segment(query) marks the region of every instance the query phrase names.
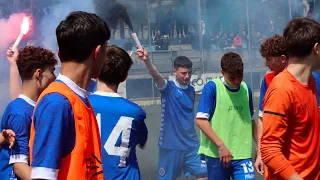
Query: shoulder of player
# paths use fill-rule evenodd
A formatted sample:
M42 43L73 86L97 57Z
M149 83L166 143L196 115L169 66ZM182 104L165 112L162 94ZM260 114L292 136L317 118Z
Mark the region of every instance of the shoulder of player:
M204 86L204 88L208 88L215 89L216 87L216 83L215 82L211 80L212 81L207 82Z
M17 98L8 103L5 109L5 113L7 111L19 110L20 108L19 109L20 103L20 102L19 98Z
M126 107L130 113L137 115L138 116L142 116L140 115L145 116L146 114L146 113L142 107L141 107L137 104L136 103L124 98L123 99L124 101L127 105L127 107Z
M109 106L112 109L117 108L121 108L125 110L126 114L122 114L124 115L138 117L142 114L145 115L145 111L137 104L129 100L122 97L117 97L113 98L107 98L107 103L110 104L115 105L111 107ZM106 103L106 98L107 97L94 94L93 94L89 96L89 100L94 109ZM105 108L106 105L103 106L105 107L98 108L101 109ZM121 112L123 112L122 110ZM104 103L101 103L102 102Z
M72 107L70 102L66 97L59 93L51 93L44 96L40 99L38 100L38 104L36 106L36 111L42 108L51 107L51 108L53 107L57 108L61 110L63 108L72 109Z
M266 85L266 80L267 76L266 78L267 75L265 75L262 79L261 83L261 87L265 85Z
M70 104L69 100L68 99L68 98L63 95L59 93L53 92L55 93L51 93L44 96L40 99L38 100L39 102L40 104L40 102L55 103Z
M216 83L214 81L210 81L206 83L203 88L202 92L202 96L207 96L213 94L215 95L216 91Z
M192 86L189 82L188 87L189 88L192 90L196 89L193 87L195 86Z
M282 72L278 74L279 75L274 76L269 86L279 86L283 87L284 83L286 83L290 82L290 77L289 77L287 72Z
M125 108L131 107L135 108L136 107L140 108L141 107L137 104L129 100L122 97L117 97L111 98L108 96L103 96L99 95L92 93L94 94L91 94L88 98L91 104L92 103L98 101L105 101L106 98L108 98L108 100L117 104L122 104L128 107Z
M93 93L90 93L89 97L88 95L88 99L92 105L93 102L95 102L96 98L99 97L99 96Z
M284 93L289 94L293 93L295 89L292 83L290 83L290 80L286 74L281 73L274 77L274 78L271 83L268 87L266 94L275 93L279 96L282 96L283 94Z
M26 102L21 99L19 99L17 98L9 103L6 108L2 116L1 125L2 128L10 129L14 129L15 126L20 125L22 125L31 122L31 118L33 111L33 107Z
M23 115L30 114L30 109L34 110L33 109L32 106L28 104L28 103L23 100L19 98L16 98L8 104L5 110L4 115Z
M195 88L190 84L188 84L188 86L187 90L192 93L195 94Z
M122 113L121 116L126 116L134 118L134 121L141 122L139 121L144 121L144 120L146 117L146 113L142 107L141 107L137 104L127 99L121 97L117 100L121 99L122 103L119 103L119 106L122 106L120 107L124 109L119 112L120 113Z
M195 91L194 87L189 83L186 87L182 87L178 85L175 81L176 80L166 80L166 84L164 88L161 90L166 90L164 89L168 90L179 88L190 91Z
M252 90L251 86L247 83L243 81L243 85L246 86L246 87L248 91L248 92L252 94Z
M262 79L262 80L266 80L268 75L270 74L268 73L264 75Z
M30 111L29 113L17 110L13 110L15 111L6 112L3 114L1 122L1 126L4 126L1 128L10 129L15 129L11 126L14 124L22 125L23 124L30 122L31 120Z
M175 86L175 84L174 80L169 80L165 79L166 82L166 86Z
M276 73L273 71L267 73L266 74L264 77L267 78L272 78L276 76Z

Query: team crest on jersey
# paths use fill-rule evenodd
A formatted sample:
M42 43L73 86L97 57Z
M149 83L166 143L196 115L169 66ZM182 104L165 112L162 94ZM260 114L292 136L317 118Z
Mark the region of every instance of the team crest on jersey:
M159 174L160 176L164 176L166 172L165 173L165 169L161 167L159 170Z

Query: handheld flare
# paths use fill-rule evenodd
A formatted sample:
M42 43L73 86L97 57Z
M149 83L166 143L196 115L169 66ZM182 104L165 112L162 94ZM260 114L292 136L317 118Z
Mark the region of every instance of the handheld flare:
M14 50L19 44L25 34L27 34L27 33L29 30L29 26L30 26L29 22L29 18L28 17L24 17L23 20L22 24L21 25L21 30L19 35L14 44L12 48Z
M132 33L132 37L135 41L137 46L138 46L139 49L142 49L142 46L136 34L137 33Z

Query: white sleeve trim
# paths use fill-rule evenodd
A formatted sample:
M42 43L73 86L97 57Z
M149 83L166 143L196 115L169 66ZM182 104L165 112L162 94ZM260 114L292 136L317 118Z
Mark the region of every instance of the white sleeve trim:
M159 90L164 90L167 86L168 82L165 78L164 81L165 79L165 85L164 83L163 87L158 87L157 84L155 84L156 86Z
M17 154L15 155L11 155L10 158L9 163L10 165L16 163L24 163L28 164L29 158L29 156L27 155L21 154Z
M259 117L263 117L263 111L259 110Z
M42 167L34 167L32 168L31 179L42 179L51 180L55 180L57 179L57 175L59 170L58 169L54 169Z
M198 112L196 116L196 118L200 118L209 119L209 114L208 113Z

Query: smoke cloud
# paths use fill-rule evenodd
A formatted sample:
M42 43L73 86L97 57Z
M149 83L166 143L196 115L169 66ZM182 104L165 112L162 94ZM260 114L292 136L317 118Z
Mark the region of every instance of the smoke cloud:
M128 1L121 0L121 1L112 0L110 1L101 1L97 7L97 14L106 21L110 29L115 29L119 22L119 20L121 20L125 22L128 26L131 31L134 31L130 16L130 14L127 7L129 6L131 10L135 9L135 7L130 6L133 3L129 4L131 3Z
M43 46L56 52L57 50L56 34L55 33L56 28L59 24L70 12L75 11L84 11L92 13L95 13L95 7L93 1L94 0L87 0L79 2L78 0L61 0L59 3L54 5L55 6L50 7L47 13L42 19L41 23L39 25L39 32L41 33L42 45Z

